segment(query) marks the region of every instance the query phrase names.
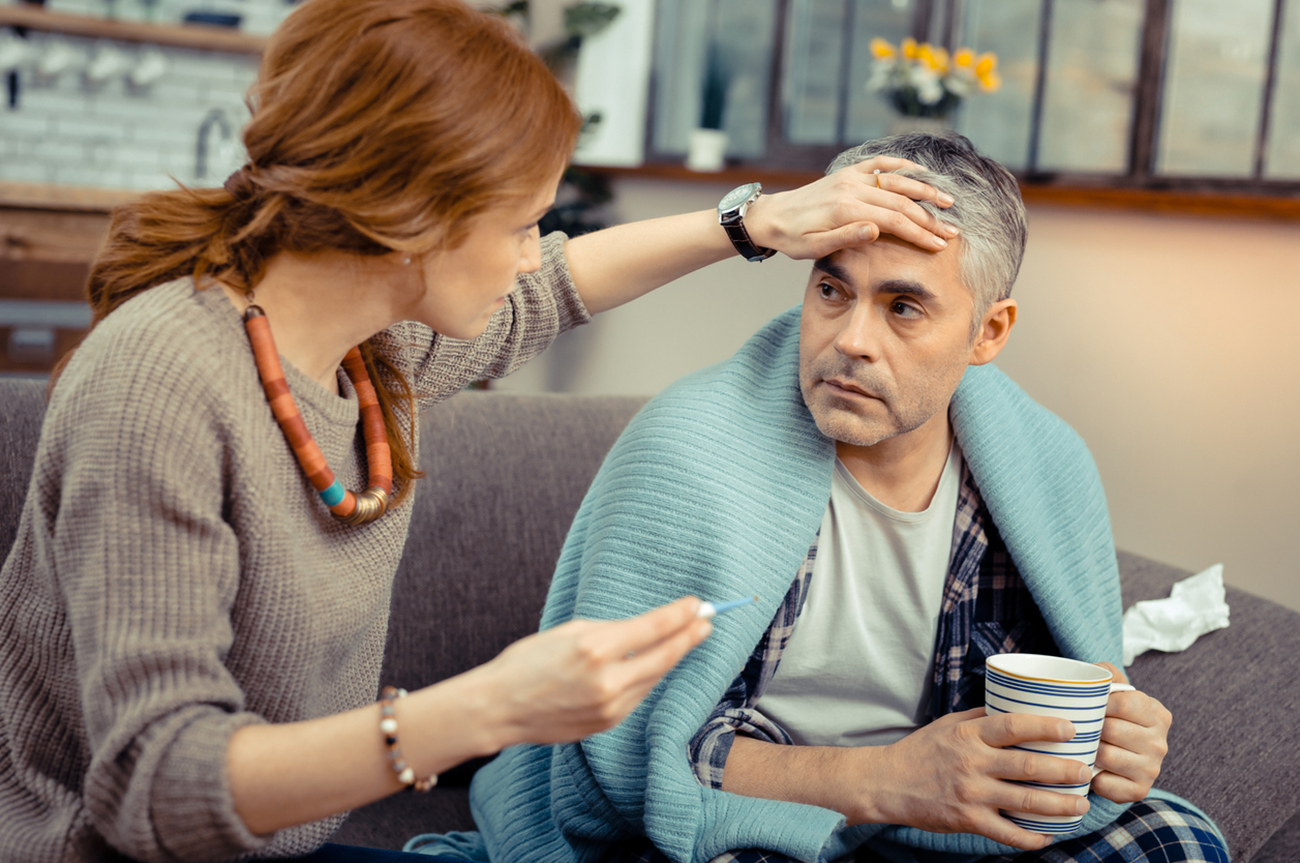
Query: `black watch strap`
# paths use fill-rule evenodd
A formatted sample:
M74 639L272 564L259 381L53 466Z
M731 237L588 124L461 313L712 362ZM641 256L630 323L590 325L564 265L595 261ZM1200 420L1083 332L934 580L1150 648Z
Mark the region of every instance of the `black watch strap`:
M750 206L760 196L762 188L760 183L750 183L737 187L729 192L718 204L719 223L740 255L750 262L761 262L775 254L775 249L761 247L754 243L744 226L744 218Z
M758 246L753 242L745 228L742 220L738 219L733 223L722 225L733 245L741 256L752 262L760 262L774 255L776 250L772 248L766 248Z

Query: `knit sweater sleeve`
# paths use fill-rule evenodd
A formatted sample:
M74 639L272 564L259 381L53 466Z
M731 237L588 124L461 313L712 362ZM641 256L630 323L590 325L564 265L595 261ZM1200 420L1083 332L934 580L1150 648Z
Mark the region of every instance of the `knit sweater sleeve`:
M504 377L547 348L559 334L589 321L590 316L577 292L569 272L564 249L567 236L558 231L541 238L541 266L536 273L521 273L505 305L492 317L484 333L469 342L444 337L423 324L408 321L394 325L375 337L374 342L409 378L421 400L431 402L448 397L475 381Z
M193 347L204 336L148 326L115 331L107 325L85 362L71 364L50 405L38 460L37 490L50 539L48 564L65 602L91 761L82 786L85 806L96 831L119 851L141 861L220 860L262 848L270 838L251 834L233 809L226 768L226 748L234 730L260 719L244 710L244 693L222 663L235 641L231 612L240 580L238 541L224 518L223 467L234 457L221 418L229 416L206 371L216 359Z

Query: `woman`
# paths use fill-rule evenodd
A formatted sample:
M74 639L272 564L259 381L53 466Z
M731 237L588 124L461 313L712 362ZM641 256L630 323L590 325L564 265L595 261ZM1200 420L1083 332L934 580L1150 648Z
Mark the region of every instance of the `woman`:
M0 860L98 860L119 852L143 861L301 855L320 847L350 809L406 787L426 788L441 770L515 743L570 741L613 726L710 629L689 597L626 622L577 622L524 639L487 665L406 696L387 692L376 705L391 586L410 520L417 405L450 396L474 379L504 375L543 349L559 332L692 270L735 253L714 214L705 212L625 226L572 241L538 234L580 122L561 88L504 23L451 0L311 0L289 16L266 50L245 136L250 162L221 189L157 192L118 210L88 285L97 325L54 384L18 539L3 570L0 652ZM937 224L907 198L936 196L920 183L871 173L851 173L757 201L745 221L754 243L813 258L886 231L938 248Z

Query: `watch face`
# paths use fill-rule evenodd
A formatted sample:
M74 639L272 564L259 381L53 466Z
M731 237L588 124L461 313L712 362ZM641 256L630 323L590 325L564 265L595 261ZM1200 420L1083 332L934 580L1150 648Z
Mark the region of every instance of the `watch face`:
M736 188L729 192L721 201L718 206L719 211L724 211L734 209L740 205L753 194L759 184L755 183L749 183Z

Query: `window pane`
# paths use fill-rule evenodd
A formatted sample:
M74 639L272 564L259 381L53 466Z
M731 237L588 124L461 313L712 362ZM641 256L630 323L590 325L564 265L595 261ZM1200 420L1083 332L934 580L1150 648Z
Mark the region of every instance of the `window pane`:
M710 19L710 4L683 0L663 0L658 5L655 64L654 149L668 153L686 153L690 130L697 127L700 121L706 42Z
M1273 6L1272 0L1176 0L1174 7L1158 147L1157 172L1167 174L1249 177L1253 174L1256 141L1260 118Z
M896 46L911 33L915 11L915 0L855 0L853 27L853 46L848 85L848 115L846 123L846 145L854 145L887 134L896 114L881 94L867 91L866 83L870 77L873 59L869 48L872 38L881 38Z
M1272 179L1300 179L1300 0L1288 0L1284 10L1276 69L1268 148L1265 165L1265 176Z
M658 7L654 148L661 153L685 153L690 130L700 126L709 43L713 33L720 68L725 72L723 126L729 137L727 155L758 159L765 153L769 79L775 35L776 0L660 0Z
M968 97L959 109L955 125L958 131L970 138L983 153L1014 169L1027 168L1032 106L1038 63L1038 35L1040 24L1041 0L967 0L963 5L956 47L968 47L979 53L991 51L997 55L1002 84L998 91L990 93L977 92Z
M1048 170L1085 171L1121 173L1127 170L1130 131L1141 41L1144 0L1054 0L1037 168Z
M784 67L783 99L786 139L797 144L832 144L837 143L840 99L843 84L841 80L846 0L792 0L787 27L787 48Z

